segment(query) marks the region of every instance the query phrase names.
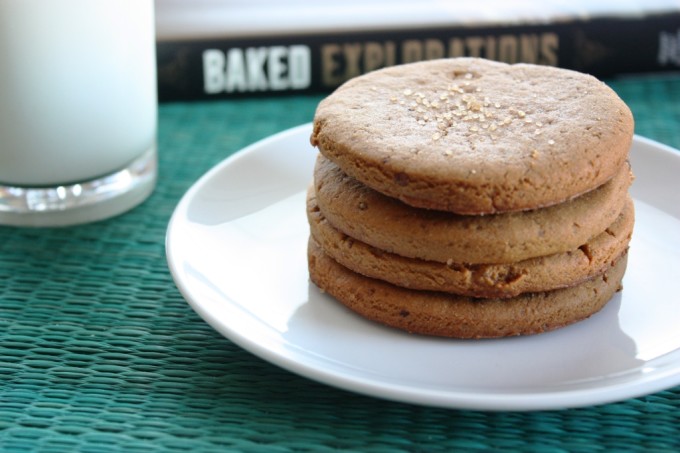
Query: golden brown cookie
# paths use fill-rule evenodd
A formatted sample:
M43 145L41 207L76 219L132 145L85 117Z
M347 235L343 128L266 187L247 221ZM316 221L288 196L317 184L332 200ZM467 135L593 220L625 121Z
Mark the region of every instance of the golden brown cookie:
M312 236L328 256L353 271L366 276L383 280L398 286L414 289L447 292L473 297L500 298L513 297L521 293L545 291L575 285L603 272L627 250L634 226L634 210L633 201L629 198L620 216L604 231L586 243L571 251L505 264L487 264L443 263L407 258L380 250L344 234L331 225L317 206L313 189L309 189L307 201L307 214Z
M339 264L325 254L314 240L310 238L308 253L310 279L322 290L365 318L412 333L459 338L487 338L534 334L549 331L585 319L600 310L621 287L621 280L626 269L627 255L622 257L602 274L576 286L547 292L527 293L510 299L477 299L437 292L419 291L398 287L380 280L372 279L353 272Z
M627 191L632 179L628 163L624 162L615 177L600 187L570 201L542 209L481 216L467 216L446 212L414 208L371 189L345 174L332 162L320 155L315 168L314 177L317 204L331 224L344 233L381 250L407 257L433 261L475 264L490 263L511 263L534 257L574 250L604 230L617 219L625 203Z
M511 65L475 58L457 58L436 60L389 67L350 80L321 102L316 111L311 143L352 177L375 190L417 207L469 214L491 213L532 209L557 204L594 189L609 180L620 170L627 158L633 135L633 119L630 111L613 90L591 76L559 68L522 64Z

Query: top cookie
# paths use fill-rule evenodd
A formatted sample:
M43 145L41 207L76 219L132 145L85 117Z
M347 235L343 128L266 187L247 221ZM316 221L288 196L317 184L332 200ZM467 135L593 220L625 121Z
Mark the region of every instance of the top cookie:
M348 174L375 190L416 207L449 211L464 214L484 214L532 209L560 203L598 187L616 174L627 158L633 135L633 117L628 107L611 89L594 77L565 69L525 64L510 65L477 58L453 58L414 63L381 69L350 80L321 102L316 111L311 143Z

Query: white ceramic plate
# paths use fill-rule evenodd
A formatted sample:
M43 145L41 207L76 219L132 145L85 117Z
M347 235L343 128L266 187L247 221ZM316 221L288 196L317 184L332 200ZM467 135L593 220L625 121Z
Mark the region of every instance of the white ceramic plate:
M298 374L340 388L387 399L434 406L492 410L524 410L564 408L600 404L648 394L680 384L680 151L636 136L630 158L637 177L632 190L636 205L636 223L623 290L602 311L584 322L542 335L493 340L465 341L415 336L371 323L355 315L309 283L306 261L307 227L304 192L311 179L316 151L309 146L310 125L304 125L262 140L233 155L203 176L183 197L171 219L167 235L167 258L176 285L194 310L221 334L259 357Z

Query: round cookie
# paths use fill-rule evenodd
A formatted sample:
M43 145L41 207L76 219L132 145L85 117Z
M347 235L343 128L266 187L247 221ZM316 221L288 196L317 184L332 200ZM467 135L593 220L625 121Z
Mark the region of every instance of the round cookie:
M444 293L411 290L399 287L352 272L324 254L320 247L310 238L308 253L310 278L317 286L360 315L374 321L413 333L459 338L487 338L534 334L552 330L585 319L600 310L621 287L621 280L626 269L627 254L604 273L576 286L547 292L525 294L509 299L476 299Z
M484 214L531 209L557 204L598 187L615 175L627 159L633 135L633 118L629 109L613 90L592 76L560 68L523 64L512 65L475 58L455 58L428 61L385 68L352 79L323 100L316 110L311 143L348 174L373 189L417 207L469 214Z
M312 237L329 257L353 271L369 277L383 280L398 286L414 289L448 292L472 297L499 298L513 297L522 293L544 291L575 285L603 272L627 250L634 226L634 210L633 201L629 198L620 216L604 231L583 245L571 251L526 260L508 264L487 264L441 263L403 257L383 251L352 238L334 228L327 220L317 206L313 190L309 188L307 202L307 213Z
M511 263L534 257L574 250L607 228L619 215L627 198L626 192L632 180L629 166L625 161L615 177L600 187L570 201L542 209L485 216L465 216L447 212L414 208L371 189L345 174L334 163L319 154L314 171L314 184L318 206L332 225L346 234L381 250L407 257L433 261L475 264L492 263Z

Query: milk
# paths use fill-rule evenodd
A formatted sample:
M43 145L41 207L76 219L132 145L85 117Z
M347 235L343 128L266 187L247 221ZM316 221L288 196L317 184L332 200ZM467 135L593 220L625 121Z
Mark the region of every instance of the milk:
M157 121L154 21L152 0L0 0L0 185L29 186L50 186L80 182L111 173L124 167L155 144Z

